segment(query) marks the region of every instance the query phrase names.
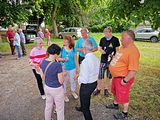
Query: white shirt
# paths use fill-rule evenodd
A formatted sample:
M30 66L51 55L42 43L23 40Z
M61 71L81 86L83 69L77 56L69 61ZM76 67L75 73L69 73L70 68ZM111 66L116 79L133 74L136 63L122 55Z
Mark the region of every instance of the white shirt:
M20 37L18 33L15 33L14 38L14 43L13 41L14 46L17 45L15 46L20 46Z
M86 54L85 58L82 62L80 66L80 73L78 78L78 82L79 84L84 83L84 84L91 83L92 83L98 80L99 69L100 63L99 59L92 53L87 53L89 54Z

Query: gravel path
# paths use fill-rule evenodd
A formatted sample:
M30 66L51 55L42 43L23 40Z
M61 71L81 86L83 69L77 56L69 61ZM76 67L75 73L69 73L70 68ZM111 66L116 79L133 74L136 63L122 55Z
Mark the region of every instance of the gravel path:
M0 58L0 109L0 120L44 120L44 116L45 100L42 100L40 97L37 86L36 81L32 73L31 68L28 63L28 56L23 57L21 60L16 60L16 56L9 55L5 55ZM107 110L103 104L112 101L112 98L106 98L101 95L101 96L96 97L92 98L91 103L91 110L94 120L114 120L113 115L115 113L119 111L110 110ZM79 104L79 100L74 100L72 96L70 94L69 99L70 97L70 102L65 104L65 120L84 120L82 113L75 111L74 107ZM56 120L56 116L54 113L53 116L54 120Z

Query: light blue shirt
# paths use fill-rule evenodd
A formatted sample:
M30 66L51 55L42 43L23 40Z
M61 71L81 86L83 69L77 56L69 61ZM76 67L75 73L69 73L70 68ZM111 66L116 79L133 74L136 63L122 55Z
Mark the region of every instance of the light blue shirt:
M75 47L78 48L82 49L83 45L83 42L86 41L82 39L84 38L79 38L77 42ZM89 40L93 43L95 49L97 46L97 44L94 38L89 36L88 39ZM85 57L85 54L83 52L79 52L79 54L81 57Z
M25 43L25 37L23 32L22 32L19 34L20 38L20 42Z
M20 37L18 33L15 33L14 38L14 43L13 41L14 46L20 46Z
M75 56L73 55L77 54L77 52L75 48L71 48L73 49L69 52L66 51L65 47L63 47L61 51L61 55L63 59L64 58L68 57L68 61L65 61L63 65L66 67L66 70L72 70L76 68L75 61Z
M107 42L108 41L111 40L112 36L108 38L106 37Z

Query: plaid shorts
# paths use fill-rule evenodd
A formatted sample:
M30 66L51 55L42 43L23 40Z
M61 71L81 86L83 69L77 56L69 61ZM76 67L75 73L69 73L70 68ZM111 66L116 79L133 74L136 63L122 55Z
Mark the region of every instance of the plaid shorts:
M108 63L100 63L100 66L98 79L104 79L104 75L106 70L106 76L109 80L110 79L112 78L111 74L109 70L109 68L107 64Z

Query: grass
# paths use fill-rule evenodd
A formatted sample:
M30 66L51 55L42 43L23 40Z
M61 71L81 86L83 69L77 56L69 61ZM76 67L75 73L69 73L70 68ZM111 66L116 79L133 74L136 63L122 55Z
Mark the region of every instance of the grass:
M141 55L140 60L139 70L136 77L134 84L132 87L131 93L130 96L130 106L129 110L130 114L137 117L137 118L144 119L148 118L151 119L155 120L159 120L160 116L160 68L160 42L158 43L144 42L139 41L135 41L135 43L139 50ZM98 103L99 102L103 102L105 103L112 102L110 101L114 98L104 98L102 94L98 97L96 97L92 99ZM8 43L0 43L0 52L8 52L10 49L8 45ZM98 44L100 39L104 35L101 33L91 33L91 37L92 35L96 40ZM62 39L58 39L52 38L52 42L62 46L63 42L63 40ZM27 48L30 49L33 47L33 44L26 44ZM119 38L122 36L120 35L122 34L118 33L113 34ZM99 52L95 52L95 55L99 57L100 57L100 53Z

